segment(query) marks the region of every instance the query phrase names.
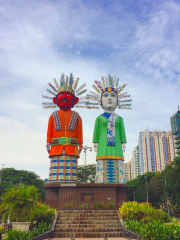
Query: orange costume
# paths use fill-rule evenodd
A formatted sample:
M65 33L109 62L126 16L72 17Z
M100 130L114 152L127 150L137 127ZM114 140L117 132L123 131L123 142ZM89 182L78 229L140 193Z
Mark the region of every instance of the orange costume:
M52 113L49 119L47 135L47 143L51 143L53 138L60 138L64 137L73 138L77 139L78 144L83 142L82 125L82 121L80 116L78 115L73 131L69 130L68 128L73 112L74 111L68 110L70 111L57 110L58 113L61 125L61 129L57 131L56 132L55 125L53 115ZM76 145L52 145L51 148L49 155L49 157L61 155L63 150L64 148L66 153L68 155L70 155L77 156L79 159L79 155L78 146Z
M77 182L77 160L81 151L83 147L82 145L83 141L82 122L81 118L77 112L71 110L79 101L79 96L85 93L88 90L83 88L87 85L83 83L83 85L77 89L79 78L75 80L72 73L70 73L70 77L61 74L60 85L54 77L55 87L52 83L47 84L52 88L47 90L53 97L43 95L42 97L51 100L51 102L43 102L43 108L53 108L57 106L61 109L53 112L49 118L48 128L47 135L47 142L46 147L49 154L50 159L49 182L70 183Z
M83 143L82 128L82 122L81 118L77 112L69 110L67 111L59 110L54 112L51 115L49 119L47 137L47 143L51 143L51 149L49 155L51 159L49 177L49 182L77 182L77 159L79 156L78 145Z

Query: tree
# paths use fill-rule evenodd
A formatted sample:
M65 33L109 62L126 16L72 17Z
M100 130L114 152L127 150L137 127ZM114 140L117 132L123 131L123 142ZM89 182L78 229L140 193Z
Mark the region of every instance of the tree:
M89 164L91 165L82 166L78 166L77 170L78 174L78 183L94 183L95 181L96 165L97 164Z
M37 188L34 186L29 186L22 184L22 185L9 188L1 197L2 201L1 206L0 204L0 209L3 214L3 221L7 221L6 220L9 215L10 222L11 220L15 221L14 220L18 222L25 222L30 220L30 212L33 207L35 207L38 201L39 196Z
M150 201L153 206L157 208L161 208L159 207L163 205L162 204L166 205L166 195L165 182L164 175L162 173L158 172L150 179L149 186L149 194L151 201Z
M30 171L22 170L17 170L13 168L5 168L3 169L2 180L0 186L0 195L1 195L5 192L7 188L15 186L22 184L29 185L34 185L39 190L40 196L40 200L43 201L45 200L45 190L44 188L45 184L43 180L35 173Z
M138 202L146 202L147 200L146 182L145 176L146 178L147 176L148 188L148 193L149 191L149 183L151 179L155 174L154 172L148 172L148 173L141 175L140 175L136 178L127 182L127 185L129 185L128 194L128 199L131 201L133 201L135 195L135 200ZM152 196L149 195L149 202L152 202Z
M173 210L176 211L180 211L180 156L179 156L174 159L174 161L169 165L167 165L165 171L164 169L165 176L166 174L167 184L167 194L170 201L170 204Z

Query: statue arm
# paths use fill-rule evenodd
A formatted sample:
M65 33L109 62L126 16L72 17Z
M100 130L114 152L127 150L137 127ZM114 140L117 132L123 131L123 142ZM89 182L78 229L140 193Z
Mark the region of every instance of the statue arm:
M47 135L47 141L46 148L48 153L50 153L51 144L52 138L52 129L53 125L52 127L53 121L53 117L52 114L49 118L48 126Z
M121 119L120 130L120 134L122 146L123 152L125 152L126 146L126 138L125 129L122 117Z
M94 148L95 152L97 152L98 144L98 139L99 131L98 124L98 120L97 118L95 123L93 137Z
M125 129L122 117L121 120L120 129L120 133L121 143L126 143L126 138Z
M82 124L82 120L80 116L78 116L77 123L77 136L78 144L79 150L78 148L79 152L80 153L81 153L83 146L83 135Z

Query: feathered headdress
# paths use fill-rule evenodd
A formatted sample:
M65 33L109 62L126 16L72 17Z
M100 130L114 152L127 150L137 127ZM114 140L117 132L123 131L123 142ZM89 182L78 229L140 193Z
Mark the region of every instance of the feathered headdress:
M117 107L120 109L123 109L132 110L132 99L128 99L130 98L130 95L126 92L122 92L123 90L126 86L126 84L125 84L121 86L119 84L119 78L113 77L110 75L107 76L109 77L102 77L101 81L99 81L95 80L93 86L92 86L95 91L96 92L90 91L85 97L81 97L79 100L78 105L75 106L78 108L98 109L100 109L101 104L100 100L103 93L106 92L115 92L118 96L118 103Z
M77 90L77 87L79 82L79 78L78 77L75 81L72 73L70 73L70 77L64 75L66 74L62 73L61 76L59 83L59 85L55 77L54 80L54 85L49 82L48 84L50 88L51 89L47 88L47 92L54 96L52 97L44 95L42 95L42 97L48 99L52 101L50 102L42 102L43 108L56 108L57 106L57 105L53 103L53 97L54 97L60 92L66 92L64 91L70 92L74 95L79 96L87 92L87 89L83 89L86 87L86 84L81 85ZM76 108L76 105L75 106Z

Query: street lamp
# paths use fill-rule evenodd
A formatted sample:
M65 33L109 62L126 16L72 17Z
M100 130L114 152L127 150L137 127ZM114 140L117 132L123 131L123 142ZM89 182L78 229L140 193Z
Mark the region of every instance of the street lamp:
M133 189L134 200L135 202L135 196L134 185L133 187L132 185Z
M148 189L147 180L147 176L143 178L146 178L146 185L147 197L147 204L148 202Z
M1 185L2 174L3 166L6 164L2 164L1 172L0 177L0 183Z
M20 177L20 184L21 186L21 181L22 177Z
M166 196L167 206L167 210L169 216L169 204L167 195L166 182L166 175L164 170L165 185Z
M86 167L86 152L89 148L90 151L92 151L92 147L85 146L83 147L85 155L85 160L84 164Z

